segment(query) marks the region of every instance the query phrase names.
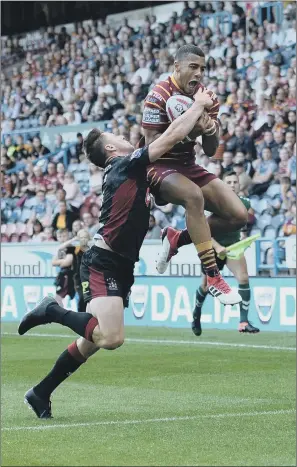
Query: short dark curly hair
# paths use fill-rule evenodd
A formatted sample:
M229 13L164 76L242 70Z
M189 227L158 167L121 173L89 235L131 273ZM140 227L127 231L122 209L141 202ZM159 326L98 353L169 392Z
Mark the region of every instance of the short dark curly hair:
M191 54L203 57L205 57L205 55L203 51L198 47L194 45L190 44L180 47L177 51L175 57L175 61L179 61L185 58L186 56Z
M95 165L104 168L106 160L106 155L104 139L103 132L96 128L92 129L84 141L84 149L87 159Z

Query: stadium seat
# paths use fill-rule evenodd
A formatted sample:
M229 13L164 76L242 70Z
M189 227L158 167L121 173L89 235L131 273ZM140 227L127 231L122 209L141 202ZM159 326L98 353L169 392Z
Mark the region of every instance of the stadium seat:
M268 214L264 214L258 218L257 221L257 227L263 231L266 226L271 225L271 221L272 217Z
M7 224L6 235L9 237L14 233L16 232L16 224L12 223L8 223L10 224Z
M30 236L26 233L24 233L20 235L19 242L28 242L28 241L30 238Z
M270 206L267 199L263 198L265 199L261 199L258 204L257 207L256 211L261 214L268 210L269 210Z
M24 208L22 212L20 220L21 222L25 222L30 218L31 214L31 209Z
M255 195L256 196L251 196L250 199L251 207L255 212L259 212L258 211L257 207L260 200L260 198L259 197Z
M276 237L276 231L273 227L269 226L268 226L264 228L263 233L263 237L270 239L275 239Z
M28 223L27 222L26 227L25 233L31 237L33 234L33 228L32 223Z
M283 224L282 226L281 224L277 230L277 237L284 237L285 235L283 229Z
M16 225L16 233L19 235L23 234L26 230L26 224L21 222L18 222Z
M258 227L253 227L250 232L249 236L257 235L258 234L262 235L261 229L257 228Z
M275 198L277 196L281 194L281 188L280 184L274 184L270 186L269 185L268 191L267 189L266 195L270 196L271 198Z
M285 218L283 214L279 214L273 217L272 216L271 222L271 226L272 226L276 229L277 229L281 226L282 226L285 220Z
M8 243L9 241L9 239L7 235L2 233L1 234L1 242L4 243Z
M19 235L15 233L14 233L10 236L9 241L9 242L14 243L20 242L19 241Z
M264 241L260 243L260 247L261 251L265 252L269 249L267 248L271 248L273 244L271 241Z

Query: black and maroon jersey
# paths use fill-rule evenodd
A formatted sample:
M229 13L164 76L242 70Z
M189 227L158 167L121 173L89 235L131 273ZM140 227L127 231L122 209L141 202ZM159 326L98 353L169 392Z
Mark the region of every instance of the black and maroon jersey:
M178 86L173 76L171 76L165 81L161 81L153 87L146 97L144 104L144 108L142 120L142 128L150 130L155 130L160 133L163 133L167 128L171 124L166 112L166 103L169 98L174 95L186 95ZM184 141L174 146L170 152L162 156L161 160L182 160L182 161L194 159L194 150L195 142ZM210 95L213 96L213 106L209 109L207 111L212 119L217 121L217 119L219 108L219 103L215 94L209 91ZM205 88L201 83L199 87L205 90Z
M100 219L99 218L100 227L94 239L103 239L112 250L122 256L134 262L138 261L139 257L139 252L149 226L150 204L150 195L146 171L147 165L150 163L147 145L144 147L136 150L131 154L127 156L114 158L105 169L103 181L103 198Z

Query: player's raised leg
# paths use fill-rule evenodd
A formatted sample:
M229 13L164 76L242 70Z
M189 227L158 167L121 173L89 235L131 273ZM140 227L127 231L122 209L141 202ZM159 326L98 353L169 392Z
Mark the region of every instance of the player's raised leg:
M214 250L213 250L210 231L204 212L204 199L201 189L194 183L186 177L178 173L171 173L162 180L159 191L161 198L170 203L183 205L186 211L186 220L187 226L191 239L194 244L203 267L207 276L207 281L210 293L217 298L224 304L233 304L238 303L242 300L238 293L232 290L222 277L217 267ZM160 273L165 270L173 254L177 251L178 245L178 234L176 238L172 237L169 242L166 237L162 253L157 264L157 268Z
M205 202L205 209L213 213L212 215L208 217L208 221L212 235L215 237L217 233L222 233L238 231L239 230L246 225L248 218L247 210L234 191L224 182L218 179L214 179L201 188Z
M49 297L44 298L33 310L25 315L20 323L18 331L21 336L36 326L52 323L58 323L69 328L87 340L96 344L98 348L103 348L112 350L123 344L123 298L116 296L111 297L97 297L91 300L88 308L89 312L83 313L74 312L61 307L53 298Z
M251 293L248 273L246 260L244 256L238 260L234 260L227 258L227 265L228 269L232 272L237 280L239 285L238 290L242 298L242 302L240 304L240 315L239 332L248 333L258 333L259 329L254 326L249 322L248 315L250 303Z
M212 236L214 237L219 234L238 231L239 230L246 225L248 217L247 210L234 191L225 183L218 179L214 179L201 188L205 202L205 209L213 213L207 218L211 231ZM187 245L191 243L191 236L187 229L186 229L176 234L176 244L177 248ZM172 230L169 234L172 237L174 233Z
M124 341L124 313L123 298L114 296L116 297L96 297L88 304L87 313L79 313L66 310L60 307L55 300L48 298L44 299L42 303L29 313L29 322L25 320L26 328L30 328L30 324L38 325L38 321L43 321L39 324L46 324L46 322L57 322L68 327L78 333L84 334L85 338L80 338L72 343L59 357L49 374L38 384L28 391L25 395L25 401L34 411L38 418L42 418L47 419L52 417L50 397L52 393L63 381L77 370L87 359L101 348L113 350L121 346ZM21 326L24 321L24 318L20 325L21 333L25 329ZM89 314L89 319L81 320L81 316L88 318Z

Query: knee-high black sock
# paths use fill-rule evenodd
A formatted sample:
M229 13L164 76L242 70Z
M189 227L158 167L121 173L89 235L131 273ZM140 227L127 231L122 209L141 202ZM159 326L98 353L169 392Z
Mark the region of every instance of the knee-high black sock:
M251 293L249 284L239 284L238 292L242 298L242 302L240 304L240 322L247 322L248 320L248 312L249 310Z
M67 349L60 355L50 373L38 384L33 388L35 393L40 397L44 399L49 399L51 394L58 386L81 366L86 360L78 350L76 341L69 345Z
M58 323L71 329L79 335L92 342L92 334L94 329L98 324L98 320L89 313L80 313L67 310L63 308L55 302L48 305L46 312L50 312L52 322Z

